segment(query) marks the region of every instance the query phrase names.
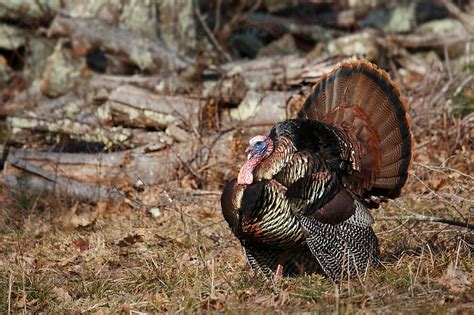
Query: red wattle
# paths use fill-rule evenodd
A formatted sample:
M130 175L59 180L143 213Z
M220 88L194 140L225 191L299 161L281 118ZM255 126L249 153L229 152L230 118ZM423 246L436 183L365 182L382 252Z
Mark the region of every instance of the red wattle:
M248 185L252 184L253 180L253 175L252 173L258 162L256 159L252 159L247 160L243 166L241 168L238 175L237 182L238 184L243 185Z

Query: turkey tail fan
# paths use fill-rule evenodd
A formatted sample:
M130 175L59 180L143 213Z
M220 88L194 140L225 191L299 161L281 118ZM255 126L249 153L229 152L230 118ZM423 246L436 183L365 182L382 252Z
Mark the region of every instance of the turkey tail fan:
M321 121L337 127L352 145L351 161L355 170L348 178L346 185L355 193L365 198L373 196L387 198L395 198L399 196L401 189L406 181L409 167L411 163L413 139L410 129L410 118L407 112L408 104L401 94L398 85L391 81L388 74L371 63L364 61L351 61L342 63L331 72L323 76L314 86L312 92L305 101L303 107L298 114L298 118L303 118Z

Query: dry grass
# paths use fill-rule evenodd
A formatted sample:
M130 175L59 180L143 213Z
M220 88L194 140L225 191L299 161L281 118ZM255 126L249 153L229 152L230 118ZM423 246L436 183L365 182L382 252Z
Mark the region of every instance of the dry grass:
M292 278L284 278L274 286L252 277L246 266L237 242L222 219L217 195L170 189L165 195L163 191L157 195L172 200L161 207L161 215L154 219L142 209L134 209L124 205L114 207L106 205L90 206L40 196L16 195L4 192L1 228L0 290L1 294L0 308L1 312L38 312L57 313L78 311L91 313L124 311L175 312L207 312L211 310L249 312L284 312L304 310L352 313L359 311L390 312L428 312L466 311L474 309L473 268L473 233L469 234L466 229L432 223L384 221L376 222L375 228L380 238L383 256L383 266L361 277L335 285L319 276ZM398 215L410 212L448 216L452 209L440 207L436 198L410 194L375 213L382 215ZM459 214L473 219L472 208L459 204L456 208ZM458 267L454 272L446 274L450 263Z

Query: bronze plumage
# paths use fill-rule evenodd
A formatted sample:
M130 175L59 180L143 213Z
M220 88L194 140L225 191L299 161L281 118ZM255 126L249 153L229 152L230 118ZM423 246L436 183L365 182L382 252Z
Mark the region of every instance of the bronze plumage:
M384 71L365 61L344 62L319 80L306 100L296 119L286 120L275 125L268 136L256 136L250 140L247 160L241 169L238 178L228 183L221 197L221 203L224 216L236 237L240 240L249 263L253 270L270 279L274 276L321 272L334 281L346 276L364 272L368 266L377 265L379 256L378 242L371 225L373 221L367 209L379 207L380 202L398 197L406 180L411 159L413 142L410 130L410 121L407 111L408 107L397 86Z

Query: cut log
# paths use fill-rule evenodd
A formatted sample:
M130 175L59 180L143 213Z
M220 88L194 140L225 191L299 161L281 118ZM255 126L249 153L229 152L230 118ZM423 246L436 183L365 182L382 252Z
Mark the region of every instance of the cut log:
M180 123L189 126L198 127L199 122L198 120L200 111L202 106L202 101L197 98L181 96L168 96L155 94L143 89L128 85L119 87L111 93L107 101L99 110L99 117L102 123L110 125L122 125L134 127L141 127L164 128L172 123Z
M73 18L57 15L54 20L48 31L48 36L67 36L72 38L73 42L73 48L76 54L81 55L91 52L99 48L108 53L120 55L143 70L147 70L156 73L163 71L180 71L190 67L190 61L166 48L157 40L151 40L137 33L119 29L109 25L102 21L97 19Z
M257 91L266 90L285 90L292 86L300 88L301 84L310 84L315 82L324 74L331 71L338 62L345 59L340 57L332 58L311 58L309 59L295 55L274 57L262 58L249 61L239 61L227 63L221 66L227 76L230 76L238 74L242 76L248 89Z
M233 153L231 149L237 133L230 132L225 134L187 142L168 146L162 144L150 145L131 150L113 153L93 154L41 152L33 150L20 150L11 148L6 161L3 173L5 182L10 188L21 189L44 190L64 194L71 197L94 202L101 200L116 200L120 197L114 191L130 187L139 180L148 186L156 185L175 180L179 168L198 177L223 176L229 172L229 168L235 168Z
M96 142L101 143L108 147L118 146L127 148L136 147L146 144L159 142L172 143L172 139L163 132L149 132L138 129L131 129L119 127L108 127L97 125L91 125L69 119L50 119L34 117L8 117L7 121L14 135L22 130L29 130L56 133L70 136L72 138L89 142Z
M239 74L233 74L235 75L225 76L216 82L214 81L210 81L204 82L205 88L203 94L205 97L209 97L213 98L216 102L236 105L240 103L244 98L247 92L248 88L246 84L245 79Z
M261 126L271 126L280 121L291 118L294 118L294 114L301 105L304 100L304 96L295 91L281 92L261 92L249 91L244 99L237 108L226 109L222 112L221 119L221 124L223 128Z
M348 56L346 57L358 56L362 58L370 61L375 62L379 59L380 53L380 48L377 42L377 33L372 30L368 29L363 31L340 37L332 41L327 44L327 50L329 55L338 56Z
M112 91L123 85L131 85L144 88L152 91L157 84L164 79L162 76L151 76L135 75L131 76L125 75L94 75L89 82L89 86L94 90L98 90L103 89L108 92Z
M466 43L474 39L474 35L468 33L461 22L455 19L449 18L431 21L421 25L412 34L387 36L387 39L391 41L400 47L407 48L434 48Z
M37 105L35 113L40 117L65 117L72 118L72 116L80 111L87 103L85 99L74 92L71 92L56 98L50 98L40 101Z

